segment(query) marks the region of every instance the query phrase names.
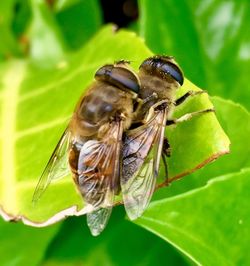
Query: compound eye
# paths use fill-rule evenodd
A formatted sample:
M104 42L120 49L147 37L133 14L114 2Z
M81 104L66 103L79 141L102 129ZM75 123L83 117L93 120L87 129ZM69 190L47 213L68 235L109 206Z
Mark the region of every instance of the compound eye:
M182 86L184 81L183 75L180 69L177 65L176 65L172 63L168 62L164 64L161 67L163 71L171 76Z
M142 68L149 73L157 75L160 77L164 78L164 75L169 75L174 79L181 85L183 85L184 79L182 71L178 66L179 65L175 64L173 58L169 56L155 56L147 59L141 64L140 68Z
M130 90L138 94L140 86L139 84L139 80L137 77L133 72L126 68L112 65L106 65L97 70L97 71L95 75L95 79L103 81L111 84L123 90L125 89Z

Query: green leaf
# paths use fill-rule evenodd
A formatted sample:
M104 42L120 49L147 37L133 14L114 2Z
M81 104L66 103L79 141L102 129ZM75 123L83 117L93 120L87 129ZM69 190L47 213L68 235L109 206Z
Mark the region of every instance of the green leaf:
M164 241L150 233L124 219L124 212L123 207L117 207L114 211L106 230L97 238L92 237L87 227L82 225L86 223L85 219L77 218L71 218L64 222L59 233L53 241L48 247L48 251L42 265L44 266L69 265L86 265L90 266L99 265L114 265L125 266L142 265L146 266L153 265L162 265L163 260L169 265L189 265L183 258L180 253Z
M19 56L21 55L21 51L17 41L12 31L12 21L15 15L14 9L16 2L15 0L10 0L6 1L1 1L0 4L0 60L5 59L12 56Z
M60 6L55 9L59 10L56 14L56 18L68 45L72 49L77 49L81 47L100 27L102 22L101 14L99 5L99 1L95 0L90 1L86 0L76 1L77 0L71 1L59 1L57 4Z
M181 177L186 174L190 173L223 154L228 153L230 143L213 112L194 117L190 120L176 125L167 127L166 134L171 147L171 156L167 159L169 176L170 180ZM213 106L209 99L208 95L205 92L203 95L191 97L175 109L173 117L178 118L187 113L213 108ZM189 81L185 80L185 83L178 93L177 97L184 94L187 91L191 90L195 91L199 89Z
M21 38L21 41L23 36L24 35L26 30L29 25L31 17L31 8L29 4L29 1L16 0L15 7L15 12L12 23L12 30L16 37L17 38ZM23 43L24 46L29 44L28 43L26 39L26 42ZM20 40L20 44L22 44L22 40L21 42ZM28 47L23 47L26 48Z
M32 12L32 17L30 35L30 43L31 49L30 54L31 58L36 65L47 68L52 67L65 59L65 46L64 41L57 23L45 1L30 0L31 4Z
M245 169L240 172L222 176L212 180L205 186L201 188L193 190L175 197L153 202L142 217L135 221L135 223L142 226L167 241L173 245L191 259L198 265L249 265L250 259L248 249L250 238L249 229L250 225L249 212L250 169Z
M20 265L38 265L42 260L46 251L47 247L51 240L57 232L59 228L58 225L47 228L40 229L28 227L19 223L18 224L12 223L7 223L0 219L0 247L1 266Z
M54 5L53 7L55 11L61 11L66 9L76 4L77 4L83 0L56 0L53 4Z
M207 181L217 176L227 174L238 171L238 170L246 167L250 167L250 160L249 156L250 152L250 147L246 144L248 141L250 133L250 113L240 105L236 104L231 101L222 99L218 97L212 97L211 99L214 105L216 111L216 115L219 121L226 133L229 137L231 142L230 153L211 164L206 165L205 167L182 179L178 182L172 182L171 187L167 187L157 191L154 196L154 199L159 199L169 197L180 194L186 191L205 185Z
M243 168L250 167L250 160L249 156L250 152L250 147L246 144L248 140L250 133L250 116L249 112L240 105L227 100L224 100L218 97L214 97L211 99L215 107L217 116L223 128L231 140L230 153L212 164L208 165L203 169L194 173L198 179L205 175L206 180L210 179L216 176L227 174L238 171L238 170ZM242 123L239 121L245 121ZM205 181L203 178L203 182Z
M214 169L210 169L209 173L216 175L218 175L233 172L243 168L250 167L250 160L249 156L250 152L250 147L245 145L249 139L250 131L250 114L245 108L238 104L236 104L231 101L227 101L222 99L218 97L213 97L212 101L215 107L218 119L222 125L229 137L232 143L231 148L230 154L220 160L220 166L221 170L217 169L216 174ZM242 123L239 121L243 121ZM240 157L238 156L240 153Z
M138 69L138 65L151 53L140 38L133 33L125 31L114 32L111 27L105 27L93 39L67 62L51 70L37 69L25 62L11 62L0 69L0 75L2 79L1 98L1 155L0 204L10 219L17 216L26 223L36 226L44 226L57 221L69 215L78 215L87 211L76 212L84 206L82 200L76 191L70 176L52 184L36 206L31 205L32 195L37 182L59 138L67 124L76 104L77 100L93 79L95 71L104 64L111 63L115 60L124 59L131 60L133 68ZM171 177L180 176L192 171L218 156L228 152L229 140L221 128L214 113L208 113L192 119L177 126L169 128L169 136L173 151L169 170ZM175 115L180 115L186 112L205 109L212 106L207 95L203 95L189 99L183 106L176 109ZM186 80L183 88L179 91L179 95L190 89L199 89ZM175 163L177 157L183 164ZM196 153L192 152L194 148L198 149ZM185 155L190 154L190 159ZM188 136L192 136L186 141ZM199 150L201 144L203 148ZM185 134L181 133L182 129Z
M240 102L249 108L250 104L249 98L250 94L248 75L250 67L250 36L249 32L250 24L250 2L233 0L227 1L214 0L210 1L184 1L164 0L155 2L148 0L140 0L140 28L141 36L145 38L146 43L153 52L174 55L182 67L186 76L201 88L206 88L210 94L221 96Z

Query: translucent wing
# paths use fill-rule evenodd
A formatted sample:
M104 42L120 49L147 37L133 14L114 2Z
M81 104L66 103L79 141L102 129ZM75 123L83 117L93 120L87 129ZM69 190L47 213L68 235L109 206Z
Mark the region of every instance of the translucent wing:
M92 212L87 214L87 223L90 229L93 236L96 236L100 234L106 226L112 211L112 207L109 207L105 208L100 208Z
M78 164L78 183L79 189L86 203L90 205L95 210L87 215L87 222L93 235L98 235L104 228L109 218L114 201L114 196L119 190L119 172L120 150L120 145L122 138L122 121L115 121L111 123L109 130L101 140L90 140L85 142L82 147L80 152Z
M70 139L70 133L68 129L69 128L66 128L56 147L51 156L41 176L34 192L32 202L37 202L45 191L53 179L54 180L61 178L70 174L70 170L68 166L68 154Z
M167 112L166 108L159 110L155 110L155 113L152 119L146 124L127 133L125 137L122 156L123 156L121 184L123 199L126 211L130 219L133 220L141 216L143 212L147 207L154 191L156 179L158 173L164 137L164 133L166 122Z

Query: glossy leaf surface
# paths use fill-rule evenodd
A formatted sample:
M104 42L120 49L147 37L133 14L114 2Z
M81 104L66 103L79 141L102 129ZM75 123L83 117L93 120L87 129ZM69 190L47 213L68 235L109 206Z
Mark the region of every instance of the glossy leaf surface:
M250 186L249 178L250 174L249 168L239 172L221 176L212 180L205 186L170 198L157 201L151 204L143 216L135 222L162 238L171 243L178 249L199 265L248 265L250 260L248 250L250 222L248 208L248 198Z
M200 87L209 91L212 95L216 95L231 99L235 101L244 104L249 110L250 106L250 89L248 77L248 73L250 68L250 33L249 35L250 22L249 18L250 12L250 1L223 1L217 0L196 2L195 0L187 1L162 0L156 3L149 0L140 0L141 19L140 20L140 35L145 38L147 46L155 53L174 55L183 68L187 77Z

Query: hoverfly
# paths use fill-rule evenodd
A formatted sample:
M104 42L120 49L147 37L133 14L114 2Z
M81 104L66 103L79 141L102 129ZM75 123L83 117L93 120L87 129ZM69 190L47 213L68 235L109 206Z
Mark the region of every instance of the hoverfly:
M158 174L164 139L164 135L167 119L173 108L174 98L176 89L183 84L183 75L181 70L175 62L169 57L157 56L146 59L140 66L138 75L141 82L141 88L139 92L139 98L146 100L134 121L141 121L141 125L127 132L124 138L123 149L123 163L121 179L122 195L127 214L131 220L135 219L141 216L143 212L147 207L149 203L155 188L156 180Z
M68 175L71 170L75 184L84 200L85 203L91 207L92 211L87 214L87 223L93 235L98 235L105 227L111 213L115 195L119 193L120 189L120 154L123 132L130 127L134 110L134 103L136 100L140 85L139 79L127 65L126 61L121 61L112 65L105 65L95 72L95 80L84 95L79 100L69 124L54 151L38 183L33 196L33 203L38 200L51 182L53 180Z
M134 128L128 131L124 134L122 158L123 162L122 165L121 184L122 196L126 211L130 219L133 220L141 216L144 211L147 207L154 191L159 170L160 160L162 156L165 167L167 179L167 166L165 156L170 156L170 147L167 139L164 134L166 125L175 123L185 121L196 115L212 111L214 109L209 109L187 114L175 120L170 120L171 114L175 106L181 104L188 96L202 93L205 91L190 91L175 101L176 90L183 84L184 79L182 71L172 57L166 56L155 56L146 59L140 66L138 76L141 83L141 87L138 96L143 102L134 119Z

